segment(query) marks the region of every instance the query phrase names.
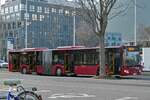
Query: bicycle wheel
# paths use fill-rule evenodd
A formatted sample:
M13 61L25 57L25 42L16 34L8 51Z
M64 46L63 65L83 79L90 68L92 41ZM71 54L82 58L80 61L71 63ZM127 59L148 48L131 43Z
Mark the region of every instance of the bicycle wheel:
M19 93L17 97L18 97L18 100L42 100L40 96L39 96L35 93L31 91L26 91Z

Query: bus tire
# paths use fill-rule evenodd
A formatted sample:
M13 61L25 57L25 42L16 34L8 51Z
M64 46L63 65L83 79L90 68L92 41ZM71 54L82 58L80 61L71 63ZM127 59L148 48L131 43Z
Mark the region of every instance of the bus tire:
M56 76L61 76L62 74L62 69L61 68L57 68L56 71Z
M22 74L27 74L27 68L22 68Z

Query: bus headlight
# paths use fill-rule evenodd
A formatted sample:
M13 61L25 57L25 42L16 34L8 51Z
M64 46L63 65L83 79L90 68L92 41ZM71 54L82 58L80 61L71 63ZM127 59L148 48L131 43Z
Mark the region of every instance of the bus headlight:
M124 70L124 74L125 73L129 74L129 71L128 70Z

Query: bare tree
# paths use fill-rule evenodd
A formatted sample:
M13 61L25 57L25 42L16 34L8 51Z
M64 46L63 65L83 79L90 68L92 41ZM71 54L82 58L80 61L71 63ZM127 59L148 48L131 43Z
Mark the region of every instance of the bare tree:
M150 41L150 27L147 27L142 24L139 24L137 30L137 42L141 43L145 41Z
M98 44L98 36L95 35L97 34L93 34L93 32L89 25L84 21L82 20L78 22L76 26L76 35L77 43L75 44L80 45L82 45L90 47L97 46Z
M78 2L80 6L82 9L82 13L81 13L84 19L90 26L93 30L93 31L99 38L99 47L100 45L99 54L99 67L100 65L99 72L99 76L102 78L106 76L105 71L105 50L104 39L106 31L107 26L108 24L108 20L113 18L119 15L123 12L125 12L125 10L130 6L126 6L125 8L124 4L125 0L78 0ZM117 3L118 2L120 3Z
M150 27L147 27L142 24L139 25L137 31L138 29L137 38L137 42L139 46L145 47L149 47L150 45Z
M150 41L150 27L146 27L145 30L145 31L147 35L148 41Z

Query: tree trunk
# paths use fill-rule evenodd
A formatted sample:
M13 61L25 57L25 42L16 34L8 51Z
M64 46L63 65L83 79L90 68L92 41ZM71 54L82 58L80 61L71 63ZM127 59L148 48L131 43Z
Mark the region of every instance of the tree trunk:
M99 53L99 68L100 66L99 71L99 75L101 78L105 77L106 73L105 75L105 48L104 39L104 35L103 35L99 37L99 46L100 44Z

